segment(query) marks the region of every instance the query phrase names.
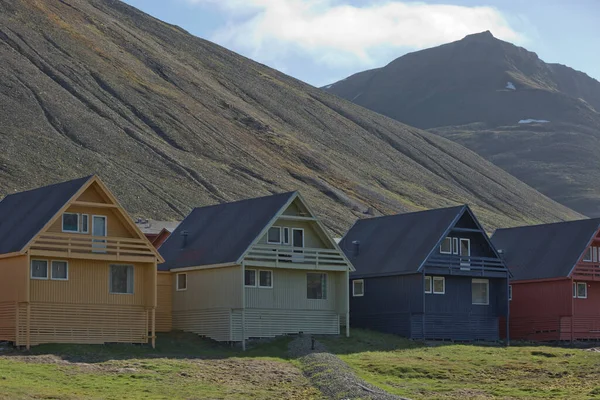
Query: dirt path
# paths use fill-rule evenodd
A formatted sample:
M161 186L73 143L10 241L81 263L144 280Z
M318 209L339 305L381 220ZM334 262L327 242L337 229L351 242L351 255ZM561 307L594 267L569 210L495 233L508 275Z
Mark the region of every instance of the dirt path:
M289 344L289 355L300 360L303 372L313 385L317 388L328 398L338 400L366 399L373 400L409 400L398 396L390 394L368 383L357 377L348 365L336 356L328 352L324 345L317 341L315 343L315 350L311 349L312 345L310 335L297 338Z

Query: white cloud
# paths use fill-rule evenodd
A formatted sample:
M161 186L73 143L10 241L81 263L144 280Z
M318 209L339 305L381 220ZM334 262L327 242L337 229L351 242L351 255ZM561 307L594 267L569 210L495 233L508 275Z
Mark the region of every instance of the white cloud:
M275 60L291 52L308 53L315 61L332 66L370 66L377 62L377 54L390 48L421 49L460 39L468 34L489 30L497 37L510 41L521 41L521 36L511 28L502 14L493 7L470 7L450 5L437 5L387 0L380 0L360 7L340 0L185 0L192 3L213 5L222 9L230 17L230 22L216 32L211 39L225 46L249 54L254 58L265 61Z

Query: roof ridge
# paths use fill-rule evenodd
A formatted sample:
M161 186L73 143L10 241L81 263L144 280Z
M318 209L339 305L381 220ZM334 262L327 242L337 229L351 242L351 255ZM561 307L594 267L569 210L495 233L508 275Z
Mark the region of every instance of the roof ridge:
M413 211L404 213L400 213L385 215L377 216L368 218L358 219L357 222L365 221L369 221L378 219L395 217L412 215L416 214L433 212L438 211L448 210L455 209L461 209L469 206L466 204L462 204L464 205L460 205L448 207L435 208L431 209L417 211Z
M239 200L222 202L223 203L218 203L210 205L195 207L191 210L194 211L200 209L207 209L213 207L217 207L240 203L245 202L271 198L278 196L285 196L283 195L291 196L298 191L291 191L279 193L263 196L243 199Z
M26 190L8 194L3 198L3 200L11 196L13 196L25 194L43 189L46 189L61 185L66 184L72 183L79 180L86 182L90 179L96 175L94 174L90 175L77 178L66 181L59 182Z
M587 218L575 220L565 221L558 221L554 222L537 224L517 226L513 227L499 228L496 229L495 232L499 231L514 230L518 229L535 228L546 226L553 226L566 224L579 223L591 221L597 221L600 225L600 217L596 218Z

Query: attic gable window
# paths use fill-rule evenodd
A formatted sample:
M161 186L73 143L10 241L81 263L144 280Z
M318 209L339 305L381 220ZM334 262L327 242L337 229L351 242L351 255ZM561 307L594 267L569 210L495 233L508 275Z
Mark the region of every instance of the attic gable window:
M598 262L599 258L600 258L599 253L600 255L600 249L597 247L589 246L591 247L587 248L585 253L583 257L583 261L586 262Z
M83 233L89 233L89 214L69 213L63 213L62 220L62 232Z
M452 238L450 237L445 237L440 246L440 253L443 254L452 254Z
M280 244L281 242L281 228L279 227L271 227L268 232L267 237L267 242L271 244Z

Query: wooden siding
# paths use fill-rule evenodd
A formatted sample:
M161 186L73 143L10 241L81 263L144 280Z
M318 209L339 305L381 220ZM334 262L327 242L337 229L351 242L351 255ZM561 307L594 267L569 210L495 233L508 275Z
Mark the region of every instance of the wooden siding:
M129 305L42 303L33 302L30 306L30 344L35 345L45 343L64 343L99 344L116 342L127 343L148 343L148 324L150 311L142 306ZM16 344L21 346L26 345L26 339L27 335L25 318L21 316L19 337ZM18 315L23 316L27 314L26 305L22 304Z
M329 310L336 311L339 305L344 304L343 292L338 292L338 281L345 280L345 273L341 272L330 272L314 270L301 270L273 269L256 267L247 267L247 269L264 270L269 270L273 272L273 288L246 287L246 308L276 309L295 310ZM327 299L307 299L307 272L323 272L328 274L327 291Z
M31 302L40 302L74 304L136 305L153 307L152 291L148 289L148 281L152 280L153 264L129 263L123 263L134 266L134 294L110 294L109 289L109 273L111 264L119 264L115 262L79 259L66 259L69 264L69 279L65 281L45 279L31 279ZM32 259L46 259L49 263L49 270L51 259L42 257L32 257Z
M169 332L172 328L172 318L173 294L172 290L174 274L166 272L159 272L157 276L157 297L156 320L156 332Z
M173 329L193 332L220 341L230 341L230 317L232 309L238 309L242 307L242 270L241 266L219 268L191 271L187 271L187 290L177 292L175 273L173 273L172 292L173 296L172 319Z
M93 183L75 200L78 201L100 203L106 204L110 202L108 198L104 193L102 189L100 189L97 183Z
M0 259L0 296L0 341L6 341L15 342L17 333L17 310L19 302L26 302L28 298L28 278L27 255Z
M446 340L471 341L476 340L495 341L499 339L499 320L498 316L488 315L482 315L460 314L456 315L450 314L437 314L427 313L425 316L425 330L424 339L439 340ZM413 334L413 338L424 338L421 331L421 336L417 337Z
M211 309L198 309L173 311L173 325L174 329L195 333L201 336L207 337L217 341L231 341L231 320L232 310L229 308L213 308Z
M307 334L327 334L331 335L340 333L340 317L335 311L321 310L297 310L253 309L245 309L245 322L244 333L245 339L252 338L257 338L274 337L287 334L297 334L300 332ZM242 340L242 310L234 310L232 316L232 335L234 341L238 341Z
M374 330L386 333L390 333L408 337L413 337L411 325L413 322L413 316L409 313L400 313L390 312L386 313L378 312L374 312L370 315L367 314L357 315L351 307L350 318L351 327Z

